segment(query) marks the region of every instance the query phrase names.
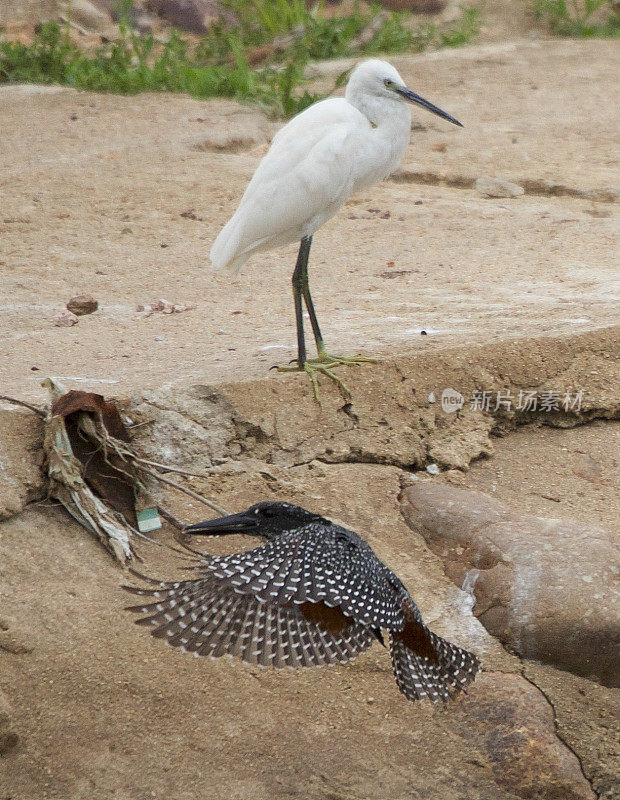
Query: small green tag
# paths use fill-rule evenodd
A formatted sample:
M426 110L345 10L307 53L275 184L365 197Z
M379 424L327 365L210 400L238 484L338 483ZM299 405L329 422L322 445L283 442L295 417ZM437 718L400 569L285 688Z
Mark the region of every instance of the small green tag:
M161 522L156 507L150 507L136 512L138 526L138 530L143 533L146 533L161 528Z

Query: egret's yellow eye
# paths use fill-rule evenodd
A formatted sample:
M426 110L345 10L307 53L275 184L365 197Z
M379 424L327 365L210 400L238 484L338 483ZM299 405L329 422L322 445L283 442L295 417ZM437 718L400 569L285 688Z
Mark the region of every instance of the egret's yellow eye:
M391 88L394 86L394 82L393 81L389 79L385 79L384 82L385 87L387 88Z

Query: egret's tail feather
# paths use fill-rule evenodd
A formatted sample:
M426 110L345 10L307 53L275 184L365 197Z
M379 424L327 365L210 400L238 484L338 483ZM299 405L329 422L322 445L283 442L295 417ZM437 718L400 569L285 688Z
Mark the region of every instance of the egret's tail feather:
M237 274L247 259L250 253L239 253L242 235L241 226L235 214L224 227L217 237L212 246L210 252L210 256L213 267L217 270L225 270Z
M210 256L214 270L226 270L234 275L238 274L244 264L254 253L279 247L301 239L304 234L302 228L286 228L279 230L266 232L261 224L260 211L256 211L244 203L238 209L219 234L211 247Z

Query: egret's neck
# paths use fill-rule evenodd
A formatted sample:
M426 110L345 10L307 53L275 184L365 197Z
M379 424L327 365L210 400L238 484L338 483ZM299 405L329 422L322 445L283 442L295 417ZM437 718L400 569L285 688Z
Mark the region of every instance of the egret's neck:
M354 106L370 121L371 125L396 143L405 147L409 140L411 124L410 110L407 104L397 99L393 100L386 98L353 92L345 98Z

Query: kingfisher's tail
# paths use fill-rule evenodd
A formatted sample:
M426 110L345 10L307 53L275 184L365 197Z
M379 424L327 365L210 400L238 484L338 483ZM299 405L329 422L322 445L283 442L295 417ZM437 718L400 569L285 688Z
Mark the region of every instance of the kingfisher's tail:
M394 673L398 687L408 699L415 700L427 697L432 701L447 700L473 681L479 669L479 662L475 655L449 642L433 633L420 621L407 612L403 631L390 631L390 641Z

